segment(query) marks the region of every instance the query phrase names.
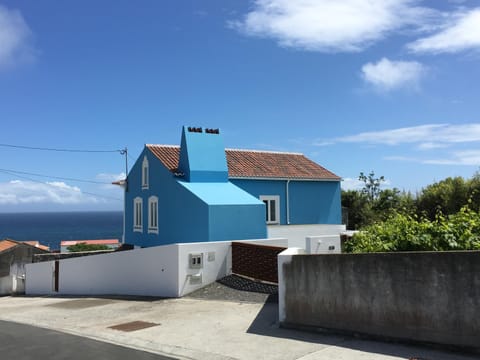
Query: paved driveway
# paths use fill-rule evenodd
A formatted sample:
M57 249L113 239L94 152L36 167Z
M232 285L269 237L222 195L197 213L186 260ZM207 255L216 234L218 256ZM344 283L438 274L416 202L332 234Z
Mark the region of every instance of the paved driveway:
M285 329L278 326L278 307L276 303L259 301L248 296L248 301L233 298L229 301L210 299L215 291L207 289L193 297L178 299L127 298L47 297L0 297L0 319L37 326L147 351L180 359L237 360L266 359L285 360L395 360L404 359L441 360L472 360L478 357L440 351L428 348L361 340L353 338ZM57 341L56 348L69 347ZM80 358L103 358L100 356L81 356ZM14 356L4 359L20 359ZM5 358L0 351L0 359Z

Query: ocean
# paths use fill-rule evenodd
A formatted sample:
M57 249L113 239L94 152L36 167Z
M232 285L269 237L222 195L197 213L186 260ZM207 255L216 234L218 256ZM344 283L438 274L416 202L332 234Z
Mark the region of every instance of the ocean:
M113 239L121 240L123 229L123 213L119 211L103 211L101 212L61 212L15 213L0 213L0 239L8 238L19 241L36 240L45 245L49 246L51 250L60 249L60 241L65 240Z

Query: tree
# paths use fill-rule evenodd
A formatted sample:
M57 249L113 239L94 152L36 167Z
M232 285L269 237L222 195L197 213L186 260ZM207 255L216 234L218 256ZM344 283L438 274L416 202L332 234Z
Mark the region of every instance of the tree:
M95 251L106 250L111 250L111 248L106 245L99 244L95 244L79 243L79 244L68 246L67 249L70 252Z
M381 184L385 181L384 176L380 176L379 178L375 178L375 174L372 170L368 176L367 176L362 172L361 171L358 179L363 182L364 182L364 185L361 191L366 195L367 195L372 202L374 200L379 196L380 192L380 188Z
M465 181L462 177L448 177L448 178L430 185L423 189L417 199L418 215L426 215L430 220L434 220L438 212L440 212L445 215L457 213L462 207L468 203L469 198L472 194L469 188L473 181L469 180Z
M371 204L367 196L365 196L362 192L355 190L347 190L342 192L342 208L346 208L348 213L348 217L347 228L354 230L361 228L361 227L369 224L372 220L374 216Z

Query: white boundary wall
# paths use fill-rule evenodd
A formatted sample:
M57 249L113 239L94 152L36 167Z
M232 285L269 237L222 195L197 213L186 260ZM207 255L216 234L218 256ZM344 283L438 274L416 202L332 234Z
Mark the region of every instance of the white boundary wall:
M54 294L54 261L47 261L49 262L31 263L25 265L26 276L25 283L25 294L38 294L47 295Z
M294 247L306 249L307 247L306 242L306 238L309 237L325 235L337 235L346 230L346 225L314 224L309 224L305 225L267 225L268 238L283 238L288 239L288 247Z
M306 253L311 254L322 254L337 253L341 253L341 246L340 235L323 235L319 236L310 236L306 238Z
M231 273L231 240L222 242L192 243L175 244L67 259L59 260L59 289L58 294L71 295L138 295L168 297L180 297L209 284ZM26 295L55 294L53 290L54 280L54 261L26 264ZM287 239L262 239L258 240L241 240L245 242L286 247ZM202 256L202 265L198 268L190 268L190 254Z

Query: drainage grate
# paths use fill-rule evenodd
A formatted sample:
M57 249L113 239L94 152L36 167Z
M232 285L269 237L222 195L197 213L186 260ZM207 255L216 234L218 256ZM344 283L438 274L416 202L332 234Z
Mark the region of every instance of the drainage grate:
M130 332L139 330L143 329L160 325L161 324L148 322L140 321L133 321L131 322L125 323L117 325L111 326L109 328L116 330L127 332Z

